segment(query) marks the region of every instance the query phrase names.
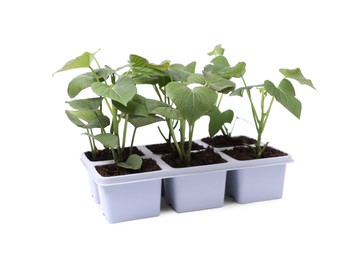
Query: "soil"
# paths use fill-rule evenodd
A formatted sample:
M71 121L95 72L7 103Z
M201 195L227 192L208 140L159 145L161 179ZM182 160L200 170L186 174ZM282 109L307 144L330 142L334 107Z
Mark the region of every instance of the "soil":
M241 147L236 147L232 149L222 151L226 154L238 160L248 160L257 159L255 154L253 150L251 148L247 147L239 146ZM263 153L261 158L269 158L273 157L286 156L287 154L281 151L268 146Z
M141 169L139 170L131 170L127 169L119 168L114 164L104 165L100 166L96 166L96 168L99 174L104 177L122 176L123 175L134 174L138 173L154 171L161 170L161 169L154 159L143 159L143 163Z
M201 140L211 146L219 148L220 147L240 146L244 145L245 144L255 144L257 141L255 139L245 136L232 137L228 136L219 135L211 138L209 137L204 138Z
M86 157L91 161L98 161L113 160L113 158L112 153L110 149L106 149L102 150L98 150L95 158L92 157L92 153L89 151L85 152ZM137 154L137 155L141 156L145 155L136 147L133 147L133 154ZM130 147L126 147L124 150L124 158L127 158L129 155Z
M191 153L192 158L191 159L191 163L187 163L179 158L179 155L175 152L162 156L162 160L164 161L172 167L175 168L182 168L187 167L214 164L227 162L223 159L222 159L220 155L214 152L215 151L211 148L209 147L204 150L196 152Z
M173 142L171 146L166 143L162 143L160 144L146 145L146 146L149 150L155 154L167 154L171 153L175 151ZM193 142L192 145L191 151L192 149L192 151L204 149L204 147L198 144ZM187 148L188 144L188 142L185 142L185 148Z

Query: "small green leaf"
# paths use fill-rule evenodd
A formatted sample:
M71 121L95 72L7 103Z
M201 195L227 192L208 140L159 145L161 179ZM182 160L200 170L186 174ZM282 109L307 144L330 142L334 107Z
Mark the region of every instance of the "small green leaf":
M183 117L191 125L202 116L212 109L217 99L217 93L211 89L206 87L196 87L192 89L188 88L185 84L176 82L171 82L166 86L167 94L175 104Z
M230 109L223 112L220 112L220 111L215 105L212 110L207 113L207 114L210 118L209 127L209 133L210 137L212 137L222 128L225 123L231 123L233 119L234 115L233 111L231 110Z
M146 98L140 95L136 94L133 99L128 102L126 106L116 101L113 101L113 105L117 108L122 112L126 114L138 116L148 117L148 112L146 106Z
M83 90L91 86L96 80L92 74L91 72L89 73L81 74L70 81L69 86L68 84L67 92L70 98L74 98L75 97Z
M92 88L93 92L100 96L106 97L118 102L126 106L129 101L134 97L137 91L134 83L131 78L127 76L124 76L118 80L114 86L108 86L102 83L98 83L98 82L92 84L91 88Z
M148 115L147 117L139 116L130 116L129 118L129 122L136 128L142 127L145 126L158 122L163 121L163 118L152 115Z
M87 99L81 99L69 101L65 102L68 103L73 109L84 110L89 110L93 111L94 110L98 110L98 109L102 102L102 98L91 98Z
M311 80L310 79L306 79L303 75L300 69L298 68L290 70L288 69L280 69L279 71L287 78L289 78L297 80L300 84L304 84L309 86L315 89Z
M72 60L68 61L61 69L57 70L54 74L60 72L73 69L80 68L89 68L92 61L95 54L96 53L92 53L86 52ZM97 53L99 51L98 49Z
M195 74L191 74L186 80L186 83L189 84L197 83L198 84L205 85L206 83L204 76L201 74L193 73Z
M218 56L211 60L211 62L213 65L211 69L212 71L212 73L218 73L223 69L230 68L230 65L226 57L222 56Z
M213 51L209 52L208 54L209 56L216 55L223 55L224 53L224 48L221 47L221 44L217 45L216 45Z
M191 73L195 73L196 63L197 62L192 62L187 65L186 66L187 71Z
M164 118L171 119L182 119L182 116L179 110L177 109L172 108L163 102L151 99L147 99L146 104L147 109L150 114L157 114L163 116Z
M246 90L247 89L251 90L253 88L260 88L264 87L264 84L259 84L261 85L255 85L244 87L239 88L231 92L230 96L239 96L243 97L244 90L245 92Z
M264 87L269 94L274 97L280 103L289 111L298 118L300 118L302 106L300 101L295 97L295 91L293 86L289 80L285 79L284 78L276 89L275 85L270 81L266 80L264 83Z
M129 56L129 62L131 67L137 68L141 68L148 64L149 64L148 60L140 56L133 54Z
M223 68L223 69L219 71L219 74L225 78L229 79L233 77L236 78L240 78L244 76L246 69L246 63L244 62L239 62L233 67L229 67Z
M105 147L116 148L119 146L119 141L117 136L109 133L103 133L105 134L101 134L94 136L94 139L98 141L104 145Z
M142 159L139 155L133 154L129 156L126 162L121 162L117 164L119 167L127 169L138 170L141 168L142 163Z
M231 91L235 88L235 83L216 74L212 74L211 72L203 72L204 77L210 88L216 91L224 93L227 93Z
M73 98L78 95L81 91L91 86L91 84L92 84L98 81L97 80L94 73L93 72L90 72L79 75L70 81L69 85L67 90L69 97ZM111 74L115 73L115 71L108 68L100 68L102 69L98 69L94 70L100 82L101 82L107 79Z
M66 114L72 123L79 127L84 128L104 128L110 124L110 120L106 116L102 115L100 111L77 110L76 111L70 110L65 110Z
M175 82L176 81L186 81L186 80L192 73L187 70L187 67L181 64L172 64L169 69L171 75Z
M101 115L97 115L97 118L94 119L88 122L88 124L84 127L87 128L91 128L89 129L96 128L104 128L110 125L110 120L107 116Z

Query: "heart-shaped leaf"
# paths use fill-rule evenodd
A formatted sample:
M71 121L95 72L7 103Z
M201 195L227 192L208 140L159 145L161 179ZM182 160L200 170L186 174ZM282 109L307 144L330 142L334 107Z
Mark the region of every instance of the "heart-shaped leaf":
M98 110L98 109L102 102L102 98L90 98L88 99L81 99L69 101L65 102L68 103L73 109L84 110L92 110L90 111Z
M216 74L212 74L211 72L203 72L204 77L210 88L216 91L224 93L227 93L231 91L235 88L235 83Z
M246 69L246 63L244 62L239 62L233 67L228 67L224 68L218 72L223 77L229 79L233 77L236 78L240 78L244 76Z
M158 122L163 121L164 119L160 117L152 115L148 115L147 117L137 116L130 116L129 118L129 122L136 128L142 127L145 126Z
M130 54L129 60L130 66L133 72L139 74L145 74L150 75L154 74L155 75L165 76L168 74L164 71L167 71L170 65L170 61L164 61L160 64L155 64L149 63L147 59L144 58L137 55L132 54L131 56Z
M187 120L190 125L193 125L195 121L212 109L217 99L217 93L211 89L206 87L196 87L191 90L189 87L182 83L175 82L171 82L166 86L167 94L175 104L177 108L181 113L182 117Z
M97 76L100 82L101 82L107 79L111 74L115 73L115 71L111 69L107 68L102 68L100 69L94 70L94 73L93 72L85 73L78 76L71 80L68 86L67 92L68 92L69 97L73 98L78 95L81 91L91 86L91 84L97 82L97 77L93 74L95 73Z
M108 86L102 83L98 83L98 82L92 84L91 88L92 88L93 92L100 96L106 97L118 102L126 106L129 101L135 96L136 92L137 92L136 87L133 81L130 77L126 76L123 76L118 80L114 86Z
M98 141L104 145L106 147L112 148L116 148L120 145L119 144L118 136L108 133L103 133L105 134L101 134L94 136L94 139Z
M310 79L306 79L303 75L300 69L298 68L290 70L288 69L280 69L279 71L287 78L289 78L297 80L300 84L304 84L309 86L315 89L311 80Z
M139 155L135 154L133 154L129 156L126 162L121 162L117 164L119 167L127 169L137 170L141 168L142 164L142 159Z
M217 45L216 45L213 51L209 52L208 54L209 56L216 55L223 55L224 53L224 51L225 49L221 47L221 44Z
M205 85L206 83L204 76L202 74L194 73L195 74L191 74L186 80L186 83L189 84L197 83L198 84Z
M148 112L146 105L146 98L138 94L136 94L127 104L126 106L116 101L113 101L113 104L117 109L126 114L138 116L146 117L149 115Z
M298 118L300 118L302 106L300 101L295 97L295 91L293 86L289 80L285 79L284 78L276 89L275 85L270 81L266 80L264 83L264 87L269 94L274 97L280 103L289 111Z
M181 64L172 64L169 69L171 75L175 82L176 81L185 81L192 73L187 70L187 67Z
M230 109L223 112L220 112L220 111L215 105L212 110L211 110L206 114L210 117L209 128L209 133L210 137L214 136L223 126L226 123L231 123L233 119L234 115L233 111L231 110Z
M79 68L85 68L90 67L90 65L96 52L94 53L84 52L83 54L69 61L60 69L55 72L56 73L63 71ZM97 53L99 51L98 49Z
M76 110L78 111L69 110L65 110L66 114L72 123L79 127L84 128L104 128L110 124L110 122L109 118L103 115L102 115L100 111Z
M163 116L164 118L171 119L182 119L182 116L180 111L171 107L163 102L151 99L147 99L146 101L146 105L147 109L150 114L157 114Z

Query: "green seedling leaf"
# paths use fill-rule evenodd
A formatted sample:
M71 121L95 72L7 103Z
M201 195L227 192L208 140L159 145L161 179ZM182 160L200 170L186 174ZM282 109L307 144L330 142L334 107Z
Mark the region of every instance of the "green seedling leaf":
M175 104L177 108L181 113L183 118L187 120L190 125L193 125L195 121L212 109L217 99L217 93L211 89L206 87L196 87L192 90L182 83L175 82L171 82L166 86L167 94Z
M74 98L75 97L83 90L89 87L94 83L96 82L96 80L91 71L90 73L86 73L78 76L71 80L68 86L67 91L68 94L70 98Z
M170 62L165 60L160 64L155 64L149 63L147 59L144 58L137 55L132 54L131 56L130 54L129 60L130 66L134 73L142 74L153 75L151 74L162 76L167 76L166 70L167 71L170 65Z
M148 111L146 107L146 98L138 94L137 94L127 103L127 107L122 104L116 101L113 101L113 104L117 109L126 114L132 115L139 116L147 117L149 115Z
M175 82L176 81L186 81L187 78L192 74L191 72L187 70L187 67L181 64L172 64L169 69L171 75Z
M211 60L211 63L214 65L210 68L212 73L218 73L223 69L230 68L230 65L226 57L222 56L218 56Z
M103 144L103 146L111 148L117 148L119 145L119 141L117 136L109 133L103 133L105 134L101 134L94 136L93 137L93 138Z
M206 83L204 76L201 74L193 73L195 74L192 74L187 78L186 83L188 84L192 84L196 83L198 84L205 85Z
M197 62L192 62L187 65L186 66L186 70L191 73L195 73L196 63Z
M94 83L97 82L97 77L96 79L95 73L97 76L99 81L101 82L107 79L111 74L115 73L115 71L109 68L103 68L95 70L94 69L95 74L92 72L85 73L78 76L71 80L68 86L67 92L68 92L69 97L73 98L78 95L81 91L89 87Z
M91 128L89 129L96 128L104 128L110 125L110 119L106 116L102 115L98 115L97 118L90 121L88 123L85 127L86 128Z
M208 54L209 56L216 55L223 55L224 53L224 51L225 49L221 47L221 44L217 45L216 45L213 51L209 52Z
M89 110L91 111L98 110L102 102L102 98L90 98L86 99L81 99L69 101L65 102L68 103L73 109L84 110Z
M290 70L288 69L280 69L279 71L287 78L289 78L297 80L300 84L304 84L309 86L315 89L311 80L310 79L306 79L303 75L300 69L298 68Z
M264 84L260 84L262 85L255 85L244 87L239 88L233 91L232 92L230 95L231 96L239 96L243 97L244 90L245 92L247 88L248 90L249 88L249 90L253 88L263 88L264 86Z
M79 127L84 128L104 128L110 124L110 122L109 118L103 115L102 115L100 111L76 110L78 111L66 110L66 114L72 123Z
M61 69L57 70L54 74L60 72L68 70L70 70L78 68L89 68L94 56L99 50L97 52L93 53L85 52L81 55L72 60L68 61Z
M133 54L129 56L129 62L131 67L136 68L140 68L144 67L148 64L149 64L148 60L140 56Z
M284 78L276 89L275 85L270 81L266 80L264 83L264 87L269 94L274 97L280 103L289 111L298 118L300 118L302 106L300 101L295 97L295 91L293 86L289 80L285 79Z
M93 92L100 96L106 97L118 102L126 106L129 101L134 97L137 92L136 86L131 78L127 76L124 76L118 80L114 86L108 86L102 83L98 83L98 82L92 84L91 88L92 88Z
M206 114L210 117L209 128L209 133L210 137L212 137L217 133L218 133L225 123L231 123L233 119L234 115L233 111L231 110L230 109L223 112L220 112L220 111L215 105L212 110L211 110Z
M138 170L141 168L142 163L142 159L139 155L133 154L129 156L126 162L121 162L117 164L119 167L127 169Z
M152 115L148 115L147 117L137 116L130 116L129 118L129 122L136 128L142 127L145 126L158 122L163 121L164 119L160 117Z
M239 78L243 77L246 71L246 63L244 62L239 62L233 67L228 67L224 68L218 72L223 77L229 79L233 77L235 78Z
M164 118L171 119L182 119L182 116L180 111L171 107L163 102L151 99L147 99L146 102L146 106L149 114L157 114L163 116Z
M227 93L231 91L235 88L235 83L216 74L212 74L211 72L203 72L204 77L206 82L207 82L209 87L214 90L223 93Z

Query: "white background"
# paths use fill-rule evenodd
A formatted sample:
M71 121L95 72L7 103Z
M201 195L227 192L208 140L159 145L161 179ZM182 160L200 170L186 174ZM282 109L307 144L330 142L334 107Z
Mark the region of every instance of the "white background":
M351 1L276 1L227 1L185 1L134 0L128 1L59 1L2 1L0 5L0 24L1 32L0 49L1 101L0 140L1 144L0 217L0 259L220 259L224 257L228 259L356 259L356 208L357 190L355 158L357 144L355 140L356 101L356 10ZM85 170L79 160L80 153L88 148L86 140L65 116L66 85L81 70L51 75L66 62L86 51L93 52L101 48L97 56L101 63L116 66L124 65L131 53L140 54L156 64L165 59L185 64L197 59L200 68L211 60L206 54L219 42L226 48L226 54L232 62L245 61L247 65L246 81L250 84L258 84L267 78L278 84L280 77L278 69L300 67L307 78L311 78L318 91L296 84L297 97L304 103L301 120L296 119L278 104L274 106L263 139L292 154L295 162L288 165L283 200L245 205L239 205L228 200L223 208L182 214L177 214L166 206L159 217L111 225L107 223L90 197ZM245 101L236 97L226 99L225 105L234 109L238 115L251 121L249 110L245 109ZM154 127L138 135L137 144L161 142ZM254 136L254 128L240 121L233 134L249 133ZM207 129L197 127L196 138L207 136ZM150 89L139 89L141 93L152 93Z

